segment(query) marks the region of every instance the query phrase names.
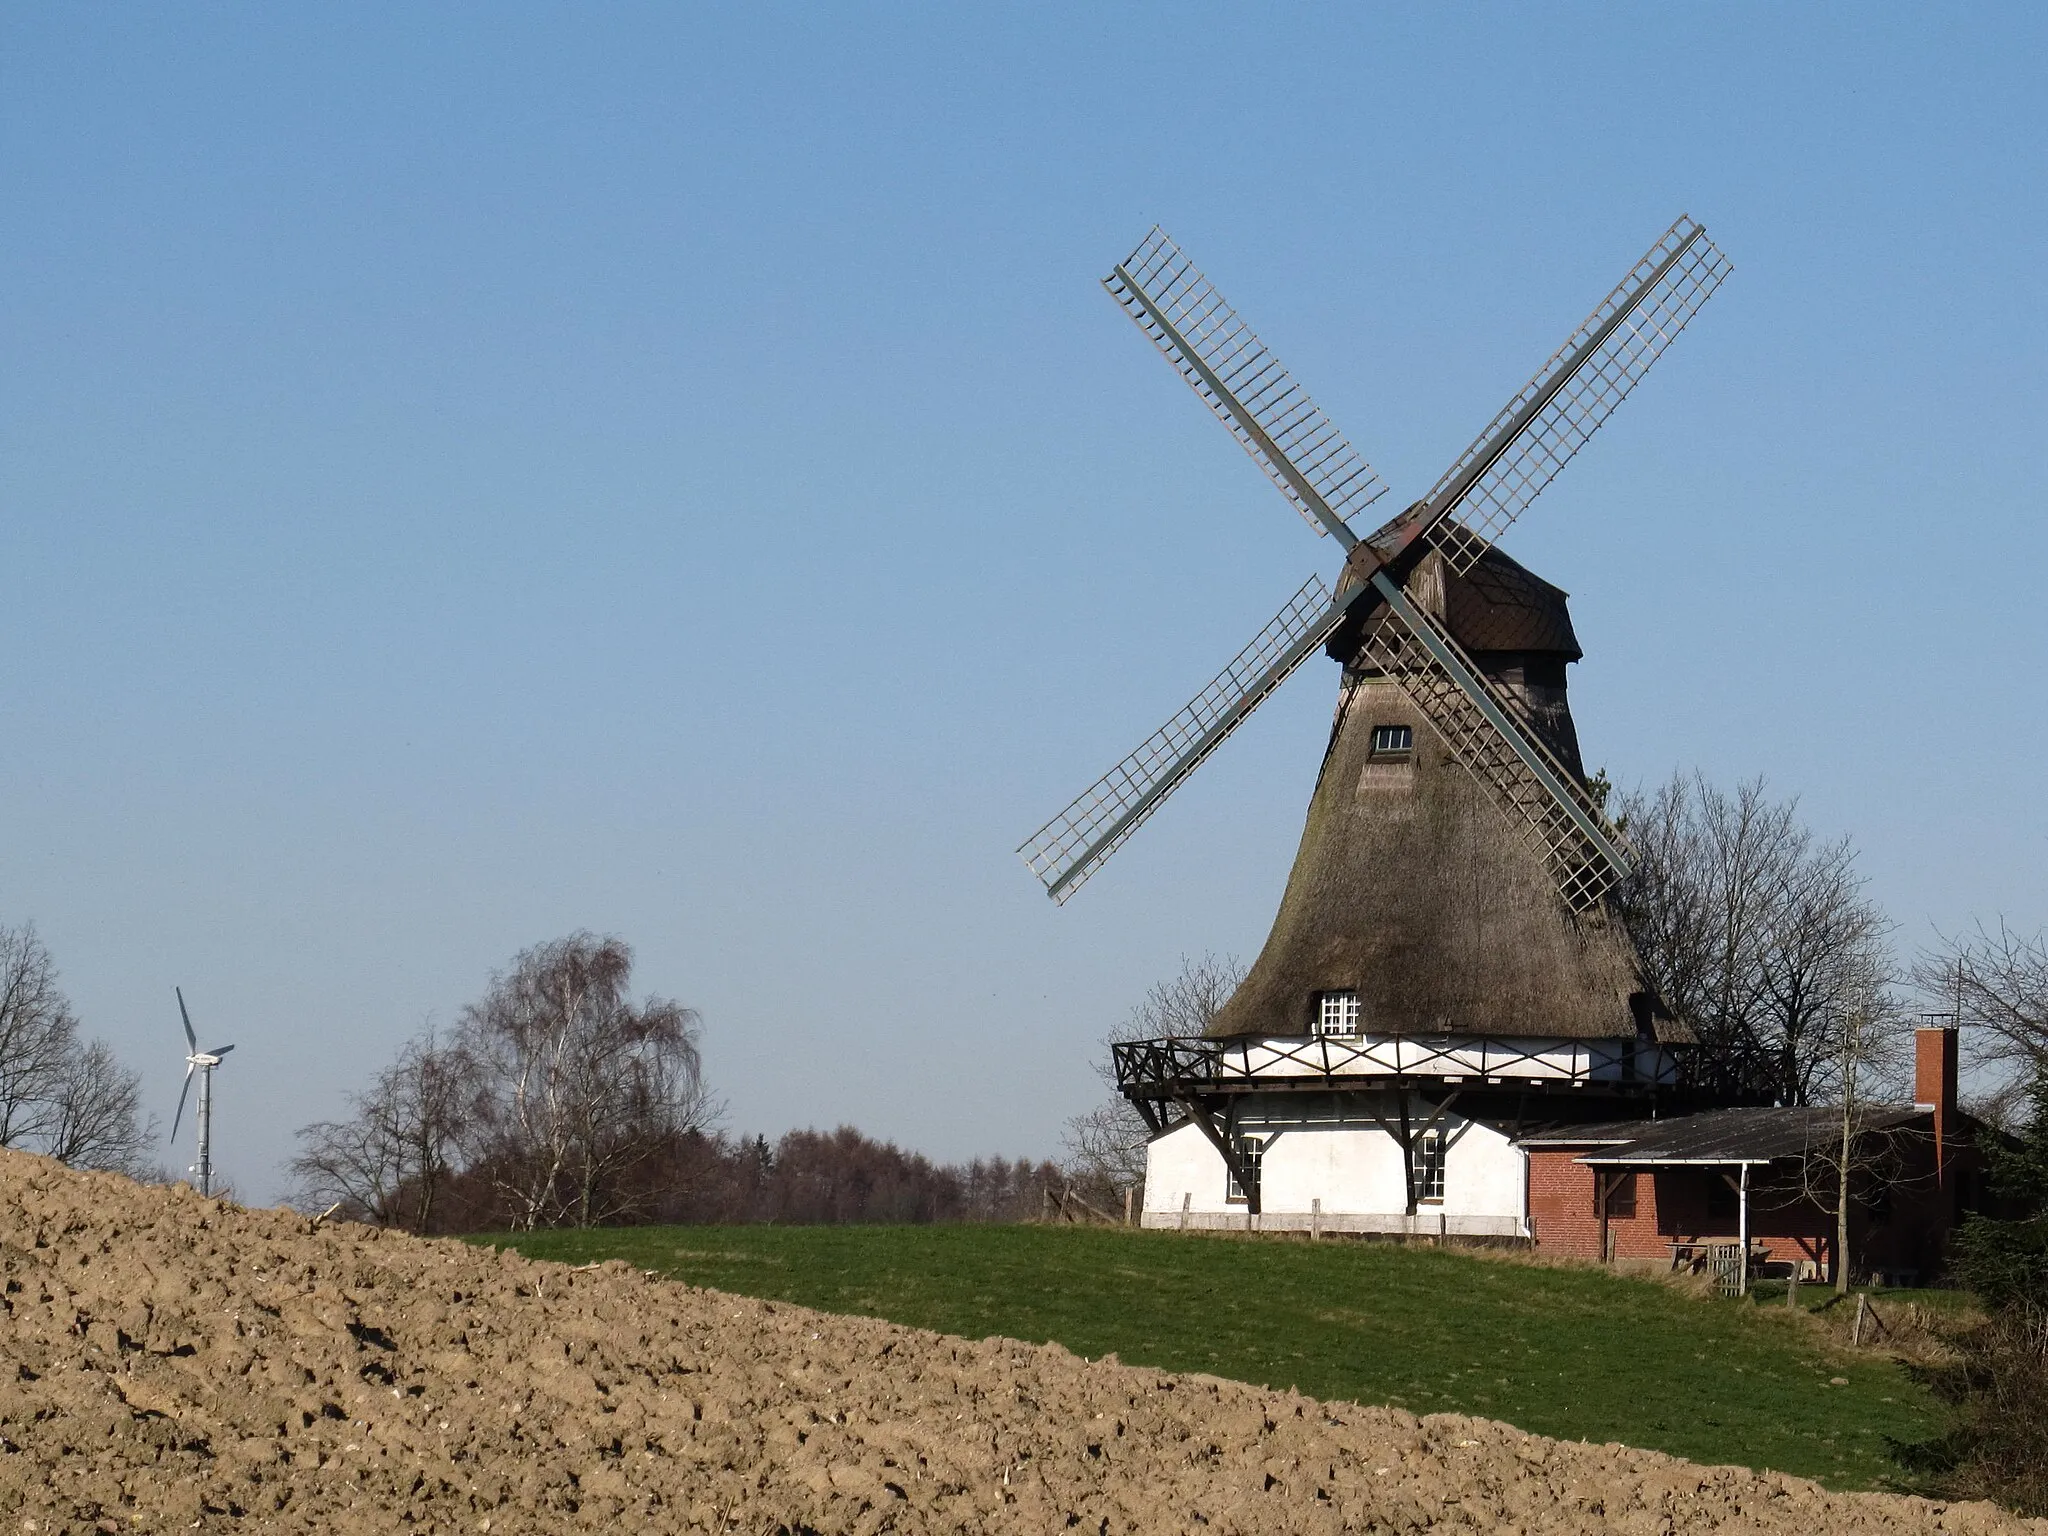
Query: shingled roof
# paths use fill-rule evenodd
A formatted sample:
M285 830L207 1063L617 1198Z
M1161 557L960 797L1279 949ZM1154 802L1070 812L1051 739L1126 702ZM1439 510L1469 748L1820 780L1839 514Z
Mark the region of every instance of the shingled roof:
M1567 593L1533 574L1499 549L1489 547L1467 574L1459 575L1432 553L1418 569L1410 588L1429 593L1428 604L1441 615L1455 639L1474 657L1501 654L1544 655L1565 663L1580 660L1583 654L1569 616ZM1340 626L1326 646L1332 657L1348 664L1357 654L1364 628L1392 621L1383 608L1373 605L1371 616Z
M1574 1161L1596 1166L1635 1167L1760 1164L1801 1156L1839 1140L1842 1113L1835 1107L1764 1107L1711 1111L1654 1121L1629 1121L1567 1127L1520 1137L1517 1144L1526 1148L1589 1149ZM1861 1134L1898 1130L1916 1119L1929 1119L1929 1111L1906 1105L1869 1105L1858 1115Z

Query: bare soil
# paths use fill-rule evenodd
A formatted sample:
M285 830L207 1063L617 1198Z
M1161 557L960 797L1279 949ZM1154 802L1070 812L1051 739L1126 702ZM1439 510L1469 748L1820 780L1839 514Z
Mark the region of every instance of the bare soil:
M1328 1403L1236 1383L1083 1360L1056 1346L966 1340L690 1288L613 1265L583 1270L224 1203L0 1152L0 1531L527 1532L1400 1532L1462 1527L1491 1532L2048 1532L1984 1505L1944 1505L1890 1495L1832 1493L1795 1477L1695 1465L1649 1451L1548 1441L1490 1421Z

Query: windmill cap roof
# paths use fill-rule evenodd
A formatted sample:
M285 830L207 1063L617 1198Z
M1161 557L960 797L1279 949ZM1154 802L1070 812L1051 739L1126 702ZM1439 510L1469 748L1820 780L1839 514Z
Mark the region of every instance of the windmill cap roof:
M1571 623L1566 592L1546 582L1495 547L1489 547L1464 577L1444 570L1445 624L1468 652L1549 652L1577 660L1583 655Z
M1468 653L1532 653L1556 655L1573 662L1583 657L1568 611L1568 593L1533 574L1496 547L1488 547L1467 573L1459 576L1434 555L1429 558L1441 575L1446 626ZM1331 639L1331 654L1343 660L1356 653L1360 630L1346 625ZM1372 624L1388 622L1383 608L1365 622Z

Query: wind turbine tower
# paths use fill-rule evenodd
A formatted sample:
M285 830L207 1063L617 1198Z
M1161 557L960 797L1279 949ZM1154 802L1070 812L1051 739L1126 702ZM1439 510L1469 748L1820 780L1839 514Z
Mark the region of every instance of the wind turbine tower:
M231 1044L201 1052L180 988L174 988L179 1004L184 1031L188 1043L187 1070L169 1138L174 1140L195 1072L199 1078L199 1092L195 1114L197 1126L197 1160L191 1170L196 1177L198 1191L203 1197L211 1194L212 1173L211 1156L211 1077L223 1057L234 1048Z

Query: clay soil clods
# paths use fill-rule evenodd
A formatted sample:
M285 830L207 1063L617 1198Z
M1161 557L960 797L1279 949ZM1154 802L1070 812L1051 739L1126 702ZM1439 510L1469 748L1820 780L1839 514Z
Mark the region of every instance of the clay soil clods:
M1447 1529L1524 1533L1733 1531L1863 1533L2048 1531L1984 1506L1829 1492L1795 1477L1694 1465L1653 1452L1548 1441L1490 1421L1333 1404L1231 1382L1086 1361L1056 1346L965 1340L662 1282L616 1263L585 1270L232 1205L0 1152L0 1533L186 1530L312 1532L858 1532L1321 1533Z

